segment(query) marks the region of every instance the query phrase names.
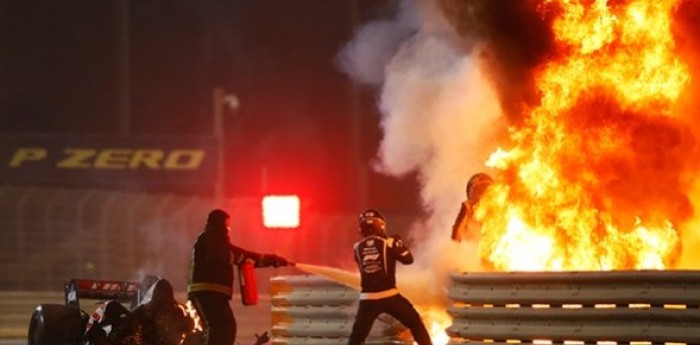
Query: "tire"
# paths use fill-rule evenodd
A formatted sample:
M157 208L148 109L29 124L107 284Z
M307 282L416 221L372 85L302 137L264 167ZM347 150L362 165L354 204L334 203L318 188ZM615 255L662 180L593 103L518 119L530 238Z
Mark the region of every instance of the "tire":
M84 330L84 325L82 314L80 310L75 308L57 304L44 304L36 307L31 318L28 333L28 345L80 345L81 343Z

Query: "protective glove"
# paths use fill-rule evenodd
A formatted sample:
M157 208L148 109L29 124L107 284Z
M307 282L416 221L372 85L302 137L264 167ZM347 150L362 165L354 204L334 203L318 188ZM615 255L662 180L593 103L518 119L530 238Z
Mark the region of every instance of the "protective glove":
M286 259L280 256L276 255L272 255L272 266L276 267L287 266L290 264Z
M400 235L397 234L389 236L394 239L394 246L397 247L402 248L400 247L405 247L403 240Z

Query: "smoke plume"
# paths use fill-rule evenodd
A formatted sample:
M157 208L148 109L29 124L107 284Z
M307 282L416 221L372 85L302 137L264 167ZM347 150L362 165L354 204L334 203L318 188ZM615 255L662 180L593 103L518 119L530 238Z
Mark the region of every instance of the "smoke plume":
M541 0L504 1L484 0L429 0L423 1L404 1L395 17L367 24L358 30L354 38L339 54L340 67L358 83L379 86L378 106L382 112L381 127L384 134L377 151L377 171L399 177L416 171L421 184L420 198L427 217L416 222L412 233L415 239L417 266L403 268L403 273L410 274L413 285L423 288L445 279L452 270L481 270L474 243L454 243L449 240L452 223L463 200L465 185L471 174L487 170L483 164L498 147L508 146L508 127L521 125L542 99L534 85L534 74L548 62L564 58L556 48L551 26L553 18L562 10L551 1L546 7ZM620 194L615 202L634 204L642 202L645 208L654 208L654 198L662 199L664 211L688 222L680 225L686 254L680 265L697 262L686 246L700 244L700 236L691 230L700 224L693 212L700 204L700 181L693 172L699 169L700 153L692 139L700 136L700 102L695 98L699 91L700 51L700 5L696 0L680 1L674 17L674 32L679 53L692 72L690 84L674 112L674 120L658 119L636 124L634 133L660 145L679 148L670 155L655 146L637 146L638 159L650 158L663 166L651 164L643 168L662 180L633 179L621 184L607 186L611 195ZM445 291L423 291L416 298L434 298ZM671 180L657 169L676 169ZM621 169L635 170L634 162L622 162ZM649 194L639 188L654 183ZM595 118L572 119L591 122ZM635 188L639 190L632 194L626 193Z
M359 83L368 83L368 75L375 76L372 84L380 87L379 106L382 112L381 126L384 136L378 149L377 171L396 176L417 172L422 186L420 198L427 215L426 219L417 221L412 232L414 239L420 238L421 248L414 248L417 264L401 268L411 279L410 287L435 287L433 291L414 294L419 299L444 298L444 284L434 284L445 281L451 271L479 268L474 244L450 242L451 225L465 196L466 182L473 173L484 170L483 163L494 149L505 132L506 121L503 117L498 96L475 59L470 58L469 52L479 48L467 44L457 35L435 4L408 1L403 3L395 17L364 26L340 54L341 68ZM359 54L377 50L385 57L387 52L391 52L390 58L362 59L372 54Z
M505 115L512 121L520 121L525 114L525 108L533 106L538 100L533 83L533 71L545 61L555 55L552 32L550 28L553 9L546 9L536 6L539 0L505 1L477 0L464 1L456 0L439 0L438 5L454 30L461 40L470 46L476 48L472 55L478 55L483 65L483 69L494 86Z

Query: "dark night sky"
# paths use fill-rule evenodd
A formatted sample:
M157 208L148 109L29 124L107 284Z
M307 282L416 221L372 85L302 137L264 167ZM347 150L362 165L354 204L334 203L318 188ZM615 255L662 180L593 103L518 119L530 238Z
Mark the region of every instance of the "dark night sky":
M357 210L362 190L366 186L368 203L397 211L413 210L416 204L416 188L410 177L401 181L372 173L369 165L381 136L375 104L376 91L354 86L334 65L334 58L359 24L390 11L396 1L260 0L162 0L129 2L128 33L130 114L126 131L131 135L207 135L212 132L212 90L218 86L236 94L242 103L238 112L226 114L226 189L230 196L261 194L264 185L268 192L297 192L322 211ZM118 1L61 1L4 0L0 2L0 134L120 134L124 129L124 118L120 116L120 59ZM364 184L362 171L368 172Z

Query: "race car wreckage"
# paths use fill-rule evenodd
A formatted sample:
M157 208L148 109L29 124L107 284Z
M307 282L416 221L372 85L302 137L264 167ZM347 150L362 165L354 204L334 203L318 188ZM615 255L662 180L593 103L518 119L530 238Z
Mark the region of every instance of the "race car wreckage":
M200 345L204 343L203 333L193 307L176 302L172 286L168 280L152 275L144 278L141 282L105 280L73 279L64 284L65 304L41 304L36 307L31 318L28 333L28 345ZM99 300L96 311L88 313L81 309L80 302L85 299ZM257 345L266 343L269 339L266 332L258 337Z

